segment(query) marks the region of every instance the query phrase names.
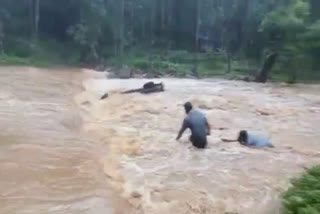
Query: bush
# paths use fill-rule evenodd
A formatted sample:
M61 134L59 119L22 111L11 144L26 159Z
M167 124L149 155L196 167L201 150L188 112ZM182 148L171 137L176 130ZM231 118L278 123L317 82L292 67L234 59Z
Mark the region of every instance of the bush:
M30 59L13 56L3 55L0 55L0 64L5 65L28 65L30 61L28 60Z
M48 66L50 64L48 60L31 57L20 57L7 55L3 54L4 55L0 55L0 65L33 65L37 66L44 67Z
M4 51L6 54L15 56L20 57L28 57L33 54L31 53L33 52L32 47L28 41L19 39L11 38L10 39L6 39L4 42Z
M282 214L320 214L320 166L317 166L307 171L302 177L292 180L292 186L283 196L283 209Z
M149 64L147 60L145 59L137 59L133 60L133 64L132 62L133 67L138 69L145 70L149 68Z

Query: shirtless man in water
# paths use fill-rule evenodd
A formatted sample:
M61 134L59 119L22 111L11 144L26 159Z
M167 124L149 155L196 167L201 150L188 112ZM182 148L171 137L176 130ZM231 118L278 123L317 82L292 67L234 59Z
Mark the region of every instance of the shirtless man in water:
M207 144L207 135L210 135L210 126L205 116L200 111L194 110L193 111L192 103L188 102L184 104L185 111L187 115L183 122L182 128L180 130L176 139L177 140L179 140L187 128L191 129L192 135L190 136L190 140L194 146L200 149L202 149L206 148Z

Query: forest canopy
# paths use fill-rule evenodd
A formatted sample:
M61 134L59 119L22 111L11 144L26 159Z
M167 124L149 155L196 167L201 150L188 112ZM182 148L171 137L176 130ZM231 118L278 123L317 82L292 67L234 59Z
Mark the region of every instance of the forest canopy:
M320 78L320 4L319 0L163 0L18 0L0 0L0 63L19 62L23 63L46 62L92 66L102 65L107 66L127 66L149 72L156 72L173 73L178 76L190 74L198 76L206 76L236 73L255 76L266 68L270 68L273 77L282 77L291 82L295 82L299 79L311 79ZM274 56L274 60L269 60L270 66L265 67L270 56Z

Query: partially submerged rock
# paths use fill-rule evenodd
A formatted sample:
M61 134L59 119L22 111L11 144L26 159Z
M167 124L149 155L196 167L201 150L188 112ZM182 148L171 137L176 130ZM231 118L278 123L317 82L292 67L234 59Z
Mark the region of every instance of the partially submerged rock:
M132 73L131 69L127 66L124 66L121 70L120 68L118 75L120 79L128 79L132 77L133 76Z
M105 93L101 98L101 100L103 100L107 98L108 98L109 95L107 94L109 93Z
M242 77L238 76L233 76L227 79L232 80L240 81L249 82L254 82L254 78L249 76L240 76Z

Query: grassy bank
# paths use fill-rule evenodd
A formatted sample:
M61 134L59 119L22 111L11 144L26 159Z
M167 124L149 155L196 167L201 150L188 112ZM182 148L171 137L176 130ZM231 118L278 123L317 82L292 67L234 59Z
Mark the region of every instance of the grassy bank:
M62 45L54 40L39 41L36 43L32 43L18 40L14 40L6 49L4 53L0 54L0 65L28 65L44 67L57 65L80 66L94 67L98 64L103 64L98 67L120 67L120 59L116 57L112 57L112 51L100 54L104 55L99 59L93 60L97 63L92 63L90 54L82 49L77 48L72 44L66 44ZM179 77L192 76L194 65L194 54L185 50L174 50L166 51L162 49L157 49L149 50L144 47L135 47L125 52L122 62L122 64L138 72L144 73L148 73L155 77L168 74L169 75ZM254 76L261 67L263 63L242 58L234 58L231 62L231 68L229 71L225 53L222 52L218 53L198 53L198 73L201 78L210 77L217 77L234 78L248 76ZM288 69L278 61L270 74L270 79L273 81L287 82L292 80L292 69ZM318 82L320 79L320 73L310 69L310 71L296 71L296 82Z
M182 77L188 75L192 75L192 71L194 67L194 54L190 52L183 50L172 50L167 52L162 50L143 51L138 49L134 49L125 53L123 60L123 64L131 68L143 71L147 73L170 74L175 76ZM198 53L198 73L200 77L224 76L237 74L242 75L248 74L248 70L253 69L253 68L247 65L245 61L237 60L232 61L230 73L228 69L225 53ZM109 66L119 66L119 59L114 57L113 57L106 60L105 63Z
M307 171L307 172L299 178L292 180L292 186L283 196L283 214L320 214L320 166L317 166Z
M3 65L15 65L26 66L31 65L33 66L44 67L52 65L49 59L43 59L35 57L24 57L12 56L4 54L0 55L0 64Z
M148 73L165 74L169 74L174 76L181 77L192 75L192 71L194 66L194 54L189 52L178 50L166 52L160 50L144 51L138 49L134 49L131 51L126 52L123 60L123 64L131 68L139 70ZM258 71L263 67L263 61L259 62L251 60L239 58L234 58L231 63L231 68L229 71L226 56L223 52L221 53L199 53L198 58L199 58L198 73L200 77L224 77L229 78L234 77L255 76ZM272 81L279 82L302 82L306 83L313 82L319 82L320 78L320 72L311 69L307 70L297 70L295 74L297 79L293 80L293 69L288 67L281 62L276 62L275 66L270 72L269 77ZM105 61L106 66L119 66L119 58L110 58Z
M78 65L80 61L79 56L79 52L70 44L62 44L54 40L40 40L36 42L31 42L27 40L12 38L6 41L4 46L4 50L0 53L0 65L22 65L27 66L29 65L34 66L45 67L55 65Z

